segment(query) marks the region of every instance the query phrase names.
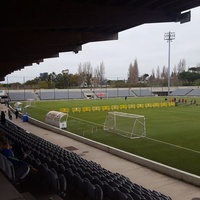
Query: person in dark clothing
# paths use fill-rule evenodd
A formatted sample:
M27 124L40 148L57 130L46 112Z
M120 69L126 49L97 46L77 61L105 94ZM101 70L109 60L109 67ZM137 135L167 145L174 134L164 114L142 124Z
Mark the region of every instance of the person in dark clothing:
M9 108L8 111L8 116L11 121L12 119L12 114Z
M13 149L12 151L12 146L6 141L5 141L1 143L1 153L9 160L13 163L13 165L18 167L22 165L28 165L27 163L23 161L18 159L14 154Z
M5 115L4 111L1 111L1 124L4 125L5 125L6 122Z
M3 141L1 144L0 149L0 153L4 155L14 166L15 167L19 167L25 165L29 167L31 171L31 173L36 173L39 171L33 167L23 160L18 158L14 153L13 148L9 143L8 141ZM26 157L25 153L24 155L24 159ZM32 152L28 152L29 155Z
M19 111L16 109L15 112L16 120L18 117Z

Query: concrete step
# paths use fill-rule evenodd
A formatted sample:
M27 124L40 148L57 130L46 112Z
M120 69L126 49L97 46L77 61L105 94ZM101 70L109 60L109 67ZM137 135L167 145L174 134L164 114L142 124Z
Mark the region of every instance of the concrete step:
M11 200L15 199L20 200L25 200L23 196L20 193L12 184L2 172L0 171L0 199L3 200Z

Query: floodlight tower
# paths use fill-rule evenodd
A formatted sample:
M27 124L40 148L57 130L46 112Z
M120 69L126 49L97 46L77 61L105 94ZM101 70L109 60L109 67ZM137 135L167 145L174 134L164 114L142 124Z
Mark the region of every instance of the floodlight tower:
M173 42L171 41L175 39L175 33L173 32L168 32L164 34L164 40L167 40L168 44L169 42L168 53L168 97L170 93L170 43Z

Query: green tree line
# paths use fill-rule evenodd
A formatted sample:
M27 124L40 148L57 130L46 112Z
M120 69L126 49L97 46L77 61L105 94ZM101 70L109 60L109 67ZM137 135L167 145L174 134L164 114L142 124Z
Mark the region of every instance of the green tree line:
M40 76L22 83L17 82L8 84L1 84L1 88L20 89L51 89L58 88L56 89L77 88L81 88L114 87L156 87L167 86L168 82L168 68L164 65L161 69L158 65L155 71L154 67L150 75L146 73L141 75L139 73L139 67L137 59L135 59L134 62L129 64L127 75L127 79L121 79L117 78L114 80L110 80L105 77L105 66L103 62L100 63L100 65L94 68L90 62L80 63L78 67L77 73L74 74L70 73L68 69L65 69L61 72L57 74L53 72L49 74L47 73L41 73ZM177 65L175 65L173 69L170 73L170 78L171 86L195 86L200 85L200 63L198 63L196 67L192 67L187 69L186 60L182 58Z

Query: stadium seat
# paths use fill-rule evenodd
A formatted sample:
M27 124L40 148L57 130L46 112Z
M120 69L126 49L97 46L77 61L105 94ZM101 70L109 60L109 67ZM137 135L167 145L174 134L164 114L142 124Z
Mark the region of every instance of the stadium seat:
M0 152L0 171L1 169L4 173L5 171L5 164L4 157Z
M44 161L42 162L48 163L46 164L50 167L55 167L52 165L52 161L50 156L46 156L45 158L44 156Z
M118 190L116 190L116 200L133 200L133 198L131 196L127 195L124 193Z
M66 169L64 165L62 164L58 164L57 171L58 174L64 174Z
M46 155L43 153L39 154L39 157L38 157L41 161L41 163L45 163Z
M119 186L118 188L121 192L126 193L130 193L130 190L127 188L123 186Z
M71 168L71 163L70 165L69 161L65 160L64 163L65 168Z
M103 190L104 184L105 184L107 183L102 181L97 177L95 176L93 180L94 184L95 184L99 185Z
M45 163L41 163L43 164L39 165L39 175L44 182L47 182L48 180L48 173L49 169L47 164Z
M95 190L95 199L98 200L102 200L103 198L103 191L101 187L97 184L94 185L96 189Z
M50 187L51 188L58 194L60 190L60 185L59 180L57 174L57 173L54 168L52 168L48 170L48 184Z
M109 185L111 185L113 187L119 188L121 186L119 184L112 180L108 179Z
M85 195L90 199L95 199L95 188L96 190L95 186L86 179L85 179L83 183L85 188Z
M66 168L65 174L64 175L67 181L68 185L67 185L69 189L76 187L75 186L74 174L72 170L70 168Z
M87 172L85 174L85 178L87 178L92 184L94 181L94 176Z
M21 166L16 169L15 170L15 181L18 182L24 179L29 174L30 170L30 166L26 165L23 165Z
M115 188L111 186L107 183L105 183L103 189L103 191L104 197L109 199L110 200L116 200L116 192Z
M140 195L134 192L135 191L130 191L130 193L129 193L132 197L134 200L141 200L141 198L139 198L143 195Z
M34 155L28 155L25 160L28 164L33 165L33 160L35 159Z
M43 163L41 163L40 159L37 158L36 160L35 157L32 161L32 166L37 169L39 169L39 166Z
M28 175L30 171L30 167L27 165L23 165L19 167L15 168L12 163L13 162L10 162L7 158L3 156L3 162L5 165L4 172L5 174L10 180L16 182L14 183L18 183L24 179Z
M74 173L76 172L78 168L77 168L73 163L70 167Z
M15 172L13 164L8 160L6 159L8 158L4 157L5 169L5 173L7 177L11 180L15 181L16 180L15 177Z
M59 193L58 192L59 196L64 197L66 196L67 185L67 181L64 175L65 174L60 174L58 175L59 183L60 186Z
M85 183L84 179L82 179L80 175L78 173L74 173L74 183L75 189L83 195L85 195L85 191L86 193L85 188Z
M83 178L84 178L86 177L86 173L83 171L81 167L79 167L79 169L78 167L76 172Z
M103 192L100 186L96 184L95 185L91 183L90 183L86 178L84 182L85 186L85 192L86 196L90 199L98 200L102 200L103 198Z
M64 162L64 161L63 157L59 157L57 161L59 164L63 164Z

